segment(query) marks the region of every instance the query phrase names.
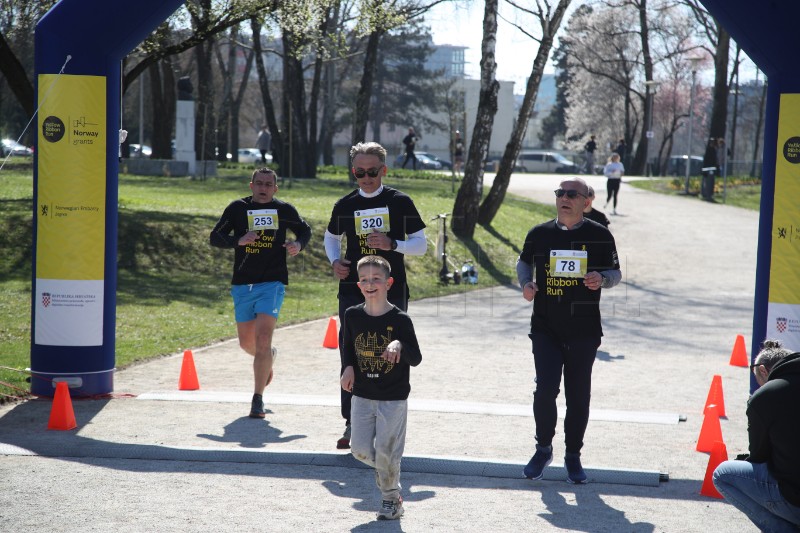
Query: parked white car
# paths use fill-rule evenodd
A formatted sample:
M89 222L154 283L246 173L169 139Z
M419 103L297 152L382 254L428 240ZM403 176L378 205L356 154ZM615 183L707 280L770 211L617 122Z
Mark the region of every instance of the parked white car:
M261 153L259 149L253 148L239 148L238 151L238 163L255 164L261 162ZM266 154L266 164L270 164L273 162L273 158L271 154Z
M521 151L517 159L516 169L521 172L546 173L578 173L578 166L558 152L542 150L530 150L526 151Z
M18 156L29 157L33 155L33 151L29 148L11 139L2 139L2 157L8 156L9 154L13 156Z

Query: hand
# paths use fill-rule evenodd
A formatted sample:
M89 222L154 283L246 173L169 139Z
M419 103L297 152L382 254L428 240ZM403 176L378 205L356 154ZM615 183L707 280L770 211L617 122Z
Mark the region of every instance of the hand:
M391 363L399 363L401 355L402 346L399 340L394 340L389 343L386 349L381 355L381 358Z
M286 249L290 256L295 256L299 254L301 250L300 242L295 241L284 243L283 247Z
M241 246L252 244L258 240L259 236L255 231L250 231L244 235L239 239L238 244Z
M371 233L367 235L367 245L375 249L379 249L388 251L391 250L391 238L385 233L375 230Z
M336 259L332 265L335 277L340 280L343 280L347 278L350 272L350 260L344 259Z
M597 290L601 288L603 278L601 274L595 271L596 272L590 272L585 276L584 280L584 284L588 289L593 290Z
M352 392L354 381L354 371L352 365L345 368L340 379L340 383L343 390L353 393Z
M522 289L523 297L529 302L533 300L535 296L538 291L538 287L535 282L531 281L525 284Z

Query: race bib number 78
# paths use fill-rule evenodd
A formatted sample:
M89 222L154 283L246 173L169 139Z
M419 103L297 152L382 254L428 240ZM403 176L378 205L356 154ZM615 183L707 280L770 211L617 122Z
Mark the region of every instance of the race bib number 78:
M555 277L578 278L584 278L587 272L588 252L584 250L552 250L550 253L550 275Z

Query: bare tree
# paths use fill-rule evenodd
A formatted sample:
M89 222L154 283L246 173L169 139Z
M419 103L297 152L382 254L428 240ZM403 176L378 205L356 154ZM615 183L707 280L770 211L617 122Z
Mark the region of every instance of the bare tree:
M534 16L538 20L541 30L542 37L538 39L521 26L515 25L518 29L540 44L532 66L525 93L512 134L511 138L507 144L497 173L490 190L480 207L478 221L485 225L490 224L503 202L515 164L529 121L538 92L544 68L551 52L555 35L560 27L564 14L569 5L571 0L559 0L554 10L547 1L537 2L537 11L530 10L522 7L512 1L508 0L511 5L524 12Z
M498 9L498 0L486 0L484 12L479 103L468 152L463 179L455 200L451 222L451 228L456 235L467 238L472 238L477 223L484 166L493 127L494 118L498 108L497 99L499 84L496 78L496 63L495 58Z

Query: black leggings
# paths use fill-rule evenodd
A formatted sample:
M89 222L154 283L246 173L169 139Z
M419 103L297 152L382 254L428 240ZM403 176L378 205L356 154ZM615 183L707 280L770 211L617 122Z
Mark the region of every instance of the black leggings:
M551 445L555 433L557 421L557 410L556 399L560 391L559 387L563 371L566 405L564 428L566 451L572 453L578 453L583 445L583 438L588 424L591 389L591 377L593 365L600 342L600 337L579 338L566 341L562 341L550 335L538 332L531 335L536 375L533 405L537 442L543 446Z
M620 187L621 179L617 178L609 178L607 181L607 192L608 194L606 203L610 202L613 195L613 207L616 208L617 204L617 200L618 192Z

